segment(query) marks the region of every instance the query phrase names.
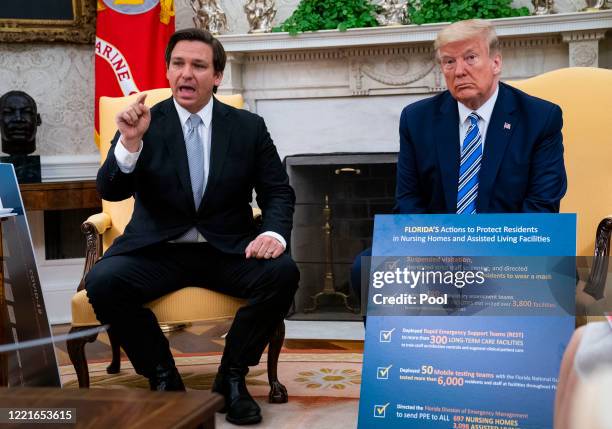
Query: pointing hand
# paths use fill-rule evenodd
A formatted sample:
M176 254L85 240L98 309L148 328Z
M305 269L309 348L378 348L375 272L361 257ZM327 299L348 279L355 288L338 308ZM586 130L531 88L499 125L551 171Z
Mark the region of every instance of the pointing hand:
M150 111L149 107L144 104L147 94L140 94L136 101L116 116L116 123L122 137L121 140L126 149L131 152L137 152L143 137L149 126L151 119Z

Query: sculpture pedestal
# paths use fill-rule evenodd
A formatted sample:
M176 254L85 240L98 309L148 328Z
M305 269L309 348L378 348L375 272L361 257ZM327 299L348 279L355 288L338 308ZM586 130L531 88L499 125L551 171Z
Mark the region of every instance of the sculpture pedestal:
M28 183L41 183L41 173L40 156L36 155L12 155L10 156L6 156L0 157L0 162L13 164L18 182L19 184Z

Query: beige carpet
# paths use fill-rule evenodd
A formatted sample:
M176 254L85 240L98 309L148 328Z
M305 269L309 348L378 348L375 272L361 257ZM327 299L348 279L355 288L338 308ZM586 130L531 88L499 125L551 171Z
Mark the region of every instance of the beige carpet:
M356 428L360 384L362 355L355 353L340 353L314 350L300 353L281 353L278 370L280 381L286 386L289 393L289 404L269 404L266 399L269 389L265 364L266 356L261 357L264 363L252 368L247 377L247 385L262 407L264 422L254 426L258 428L325 429ZM187 389L209 390L220 360L220 354L211 355L181 356L174 357ZM104 372L108 362L89 362L91 388L148 388L147 380L135 374L128 361L123 361L121 374L109 375ZM77 387L75 371L71 364L59 368L64 387ZM224 421L224 415L217 414L217 428L236 427Z

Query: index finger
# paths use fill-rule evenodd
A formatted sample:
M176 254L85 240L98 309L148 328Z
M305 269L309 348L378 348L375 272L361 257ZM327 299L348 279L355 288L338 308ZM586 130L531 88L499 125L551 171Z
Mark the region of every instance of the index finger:
M145 99L146 99L147 95L146 93L142 93L137 97L136 104L143 104Z
M254 256L253 245L254 247L255 240L252 240L247 246L245 250L245 254L246 258L250 258L250 257Z

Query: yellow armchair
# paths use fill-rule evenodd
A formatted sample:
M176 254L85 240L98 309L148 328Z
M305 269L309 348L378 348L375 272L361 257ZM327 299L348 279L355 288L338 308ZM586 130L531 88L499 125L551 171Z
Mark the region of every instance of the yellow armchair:
M77 332L100 325L88 300L84 286L84 280L90 269L112 243L114 239L122 233L132 215L134 200L130 198L119 202L102 201L103 212L91 216L82 224L81 229L86 237L86 260L83 277L71 304L72 309L71 332ZM243 300L202 288L188 287L169 294L147 304L156 316L160 324L170 325L201 321L207 321L234 317L237 310L244 304ZM111 141L117 130L115 123L115 115L136 99L137 94L117 98L100 97L100 142L101 164L105 160ZM270 402L277 403L288 402L287 390L277 379L277 363L285 332L284 322L281 322L270 341L268 352L268 376L271 388L269 396ZM66 341L70 359L76 370L80 387L89 387L88 367L85 352L85 344L96 339L96 334ZM119 345L110 328L108 332L113 354L112 362L107 369L107 373L117 373L120 369L120 354ZM171 92L169 88L147 90L146 105L151 106L171 96ZM242 109L243 100L241 95L216 96L222 102ZM254 209L254 217L260 216L259 209Z
M610 126L612 107L612 70L583 67L576 67L556 70L526 80L507 83L532 95L554 102L562 108L564 121L563 132L565 153L564 157L568 176L568 191L561 203L561 212L577 213L577 256L594 256L587 280L579 285L579 298L582 290L596 299L601 299L605 287L610 249L610 237L612 228L612 134ZM582 266L579 262L579 271L589 267Z

